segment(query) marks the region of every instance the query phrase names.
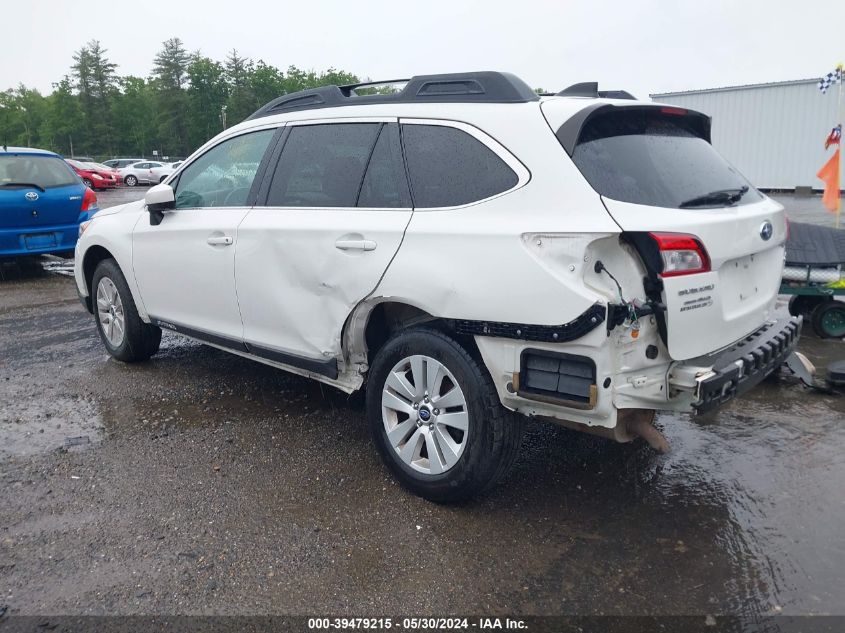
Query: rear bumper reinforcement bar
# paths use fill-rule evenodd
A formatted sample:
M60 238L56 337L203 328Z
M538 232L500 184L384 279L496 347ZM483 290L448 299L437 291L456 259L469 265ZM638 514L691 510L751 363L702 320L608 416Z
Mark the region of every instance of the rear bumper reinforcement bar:
M710 371L702 372L695 380L696 386L695 390L696 402L693 406L697 413L704 413L712 410L753 388L781 365L796 346L801 333L802 317L793 317L769 322L753 333L716 356L708 359L707 365L711 365ZM703 365L703 359L697 359L689 362L684 365Z

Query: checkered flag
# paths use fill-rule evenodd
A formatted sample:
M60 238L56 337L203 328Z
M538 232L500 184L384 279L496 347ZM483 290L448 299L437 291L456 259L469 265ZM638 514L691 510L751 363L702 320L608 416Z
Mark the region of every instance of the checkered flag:
M841 63L834 71L827 74L819 80L818 85L819 90L824 94L831 85L842 82L843 76L843 67Z

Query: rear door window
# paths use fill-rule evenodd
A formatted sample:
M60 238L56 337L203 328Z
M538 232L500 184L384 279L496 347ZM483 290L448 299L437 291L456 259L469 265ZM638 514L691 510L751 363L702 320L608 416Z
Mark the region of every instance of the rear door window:
M693 120L680 114L666 114L658 107L645 109L619 109L598 113L589 118L581 130L571 158L589 183L599 194L618 201L668 208L692 208L723 207L729 204L744 204L759 201L762 197L737 170L715 151L696 128Z
M300 125L291 127L271 183L267 201L267 206L292 207L356 207L366 167L375 147L382 123L335 123L329 124ZM378 176L374 173L369 184L373 203L386 201L391 195L381 185L373 180Z
M80 183L79 179L68 164L61 159L56 157L21 154L0 155L0 187L7 188L17 188L31 186L44 189L70 185Z
M506 191L516 186L519 180L517 174L495 153L483 143L466 132L457 128L444 125L402 124L402 138L411 184L411 190L414 206L420 208L452 207L482 200Z

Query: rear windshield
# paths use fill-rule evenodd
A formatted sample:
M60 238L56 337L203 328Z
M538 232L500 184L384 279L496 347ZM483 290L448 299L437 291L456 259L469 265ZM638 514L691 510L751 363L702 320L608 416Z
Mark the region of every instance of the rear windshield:
M61 159L56 157L20 154L21 155L10 154L8 155L0 155L0 187L35 186L44 189L75 184L79 182L78 178L68 165Z
M739 172L715 151L711 145L699 135L693 120L683 115L666 114L655 108L646 110L614 111L596 114L587 121L581 131L572 156L574 162L593 188L603 196L625 202L669 208L704 208L723 207L729 204L745 204L760 200L761 196Z

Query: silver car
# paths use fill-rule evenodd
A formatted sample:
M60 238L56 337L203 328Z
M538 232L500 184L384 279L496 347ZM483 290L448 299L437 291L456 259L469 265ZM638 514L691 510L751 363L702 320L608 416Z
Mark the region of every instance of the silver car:
M158 183L162 182L176 171L182 165L184 161L179 161L171 163L165 163L162 167L152 169L152 177L154 178L154 182Z
M119 170L124 182L128 186L133 187L139 184L152 184L160 182L155 175L154 170L161 168L165 165L160 162L146 161L142 161L124 167Z
M107 160L103 162L104 165L112 169L121 169L129 165L146 160L142 158L139 157L135 158L120 158Z

